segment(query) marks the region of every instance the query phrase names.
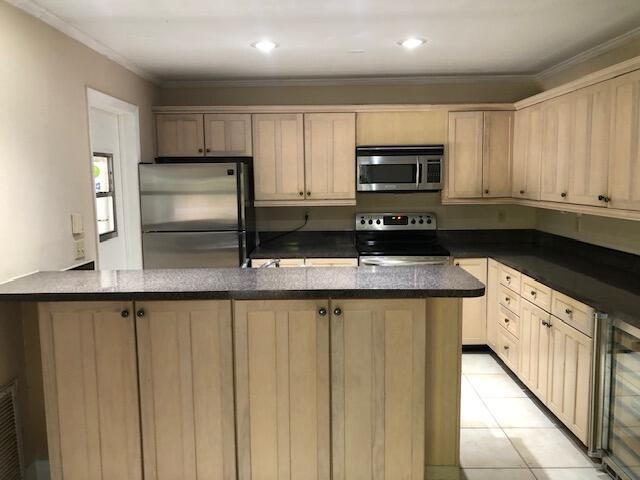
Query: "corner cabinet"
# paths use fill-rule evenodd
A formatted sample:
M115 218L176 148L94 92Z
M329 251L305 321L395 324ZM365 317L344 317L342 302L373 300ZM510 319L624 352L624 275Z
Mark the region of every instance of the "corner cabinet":
M542 149L542 111L538 104L515 112L514 127L514 138L512 176L512 197L533 200L540 200L540 184Z
M513 111L489 111L485 112L449 112L448 198L490 198L509 197L511 193L511 173L513 125Z

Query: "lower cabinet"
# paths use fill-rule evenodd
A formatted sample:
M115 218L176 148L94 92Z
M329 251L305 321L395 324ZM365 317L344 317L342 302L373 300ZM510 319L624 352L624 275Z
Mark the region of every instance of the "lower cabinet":
M157 301L135 303L137 330L141 420L143 442L144 476L146 480L182 479L186 480L205 479L231 480L236 479L231 308L230 301Z
M547 401L547 405L582 442L586 443L588 434L588 427L592 350L592 339L557 318L552 316L550 329L549 382Z
M234 322L237 417L238 478L242 480L257 479L330 479L330 427L329 306L327 300L236 301Z
M498 328L499 304L498 297L499 273L498 262L492 259L488 259L486 289L486 310L487 314L486 325L486 333L487 345L495 351L496 347Z
M425 328L426 300L344 300L333 302L331 321L332 455L333 465L331 478L335 480L368 479L424 479L425 427L425 383L426 379L425 354L426 332Z
M525 384L543 403L547 401L549 355L551 333L550 328L551 322L549 313L523 299L521 305L520 328L520 360L518 372L518 376Z
M139 427L138 384L136 366L135 329L133 319L133 304L129 302L61 302L39 304L39 315L47 430L51 479L56 480L81 480L92 479L137 480L142 479L141 458L141 437Z
M487 343L487 295L476 298L468 298L463 300L463 310L462 345L482 345ZM485 285L487 282L487 258L468 258L466 259L455 259L454 264L460 267L475 277Z

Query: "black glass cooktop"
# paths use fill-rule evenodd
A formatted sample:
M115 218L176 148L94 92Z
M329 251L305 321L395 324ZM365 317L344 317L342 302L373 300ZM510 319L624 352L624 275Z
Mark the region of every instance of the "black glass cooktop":
M389 231L385 232L375 231L356 232L356 248L360 255L409 256L450 256L449 251L439 244L436 233L432 231L423 232L417 231Z

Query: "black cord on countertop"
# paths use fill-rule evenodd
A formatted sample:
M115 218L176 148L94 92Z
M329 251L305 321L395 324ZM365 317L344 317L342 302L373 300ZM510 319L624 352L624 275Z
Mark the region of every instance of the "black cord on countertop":
M261 246L271 242L274 240L290 234L300 230L306 226L309 218L309 214L305 213L304 222L303 224L290 231L286 231L274 236L263 241L261 240L259 244Z

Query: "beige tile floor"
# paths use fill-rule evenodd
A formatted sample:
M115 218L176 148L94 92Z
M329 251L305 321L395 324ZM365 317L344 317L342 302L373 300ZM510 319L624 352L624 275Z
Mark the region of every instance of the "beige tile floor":
M562 429L555 418L543 410L529 397L529 393L521 388L488 353L463 353L462 365L461 436L461 462L464 480L603 480L611 478L596 469L597 465L592 462L572 437Z

